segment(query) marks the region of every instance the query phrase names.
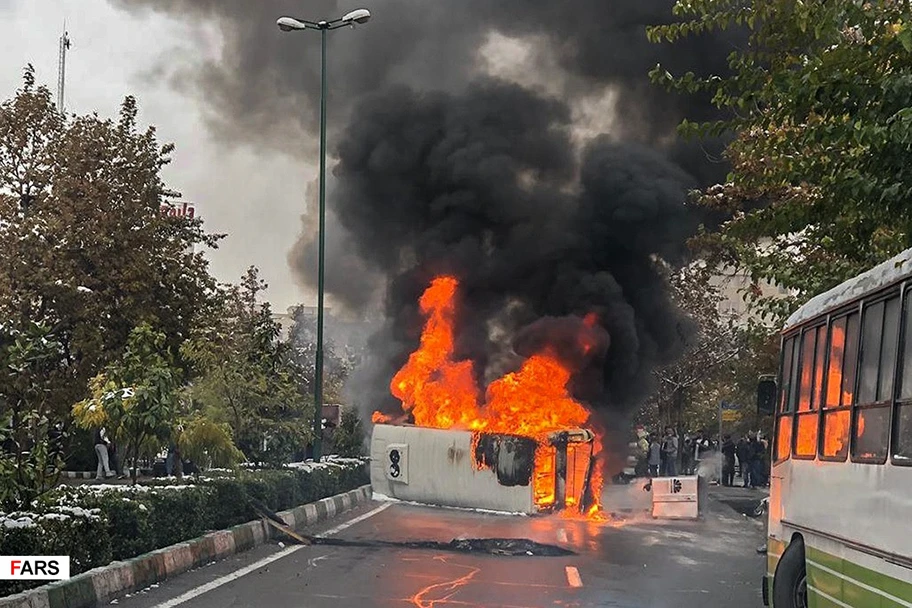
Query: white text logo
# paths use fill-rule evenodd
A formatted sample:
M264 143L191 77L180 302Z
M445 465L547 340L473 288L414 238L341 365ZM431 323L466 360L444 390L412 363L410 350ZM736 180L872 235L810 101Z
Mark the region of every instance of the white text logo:
M61 580L70 578L70 556L0 556L0 580Z

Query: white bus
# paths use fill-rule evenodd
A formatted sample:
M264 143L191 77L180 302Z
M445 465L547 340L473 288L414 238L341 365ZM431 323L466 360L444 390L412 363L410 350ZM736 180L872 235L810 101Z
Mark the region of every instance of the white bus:
M810 300L790 317L783 331L777 399L770 488L767 566L763 590L764 603L779 608L902 608L912 608L912 249ZM770 394L769 382L761 382L758 405Z

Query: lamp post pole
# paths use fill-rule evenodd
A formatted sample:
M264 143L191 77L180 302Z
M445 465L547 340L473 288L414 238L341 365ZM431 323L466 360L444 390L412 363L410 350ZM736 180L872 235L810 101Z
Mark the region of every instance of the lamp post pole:
M325 231L326 129L327 63L326 59L328 26L323 21L321 25L321 87L319 197L318 260L317 342L316 346L314 400L315 408L313 424L314 439L313 444L313 460L318 463L321 458L323 425L322 420L324 347L323 342L324 312L325 262Z
M325 263L325 209L326 179L326 138L327 78L327 34L329 30L366 23L372 17L367 9L357 9L338 19L317 22L289 17L280 17L276 23L281 30L287 32L299 30L316 29L321 32L321 74L319 187L318 232L318 281L317 326L314 384L313 455L314 462L319 462L322 455L322 436L323 374L324 352L323 335L324 319Z

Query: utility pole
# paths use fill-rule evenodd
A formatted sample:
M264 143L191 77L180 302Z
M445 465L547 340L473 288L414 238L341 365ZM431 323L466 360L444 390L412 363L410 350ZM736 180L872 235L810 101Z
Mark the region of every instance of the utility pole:
M58 77L58 109L61 113L65 113L64 100L65 78L65 73L66 55L67 51L70 47L70 42L64 21L64 30L62 35L59 40L59 54Z

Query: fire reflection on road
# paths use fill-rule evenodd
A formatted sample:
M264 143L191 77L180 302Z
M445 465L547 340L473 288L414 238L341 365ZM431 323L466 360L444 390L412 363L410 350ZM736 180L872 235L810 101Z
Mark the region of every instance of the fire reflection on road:
M446 603L453 597L459 588L467 584L474 576L480 572L480 568L469 566L448 561L447 556L435 556L433 559L448 565L467 569L469 572L462 576L455 579L426 586L411 597L410 602L415 606L419 608L433 608L440 603ZM436 598L431 597L439 593L443 593L442 597Z

